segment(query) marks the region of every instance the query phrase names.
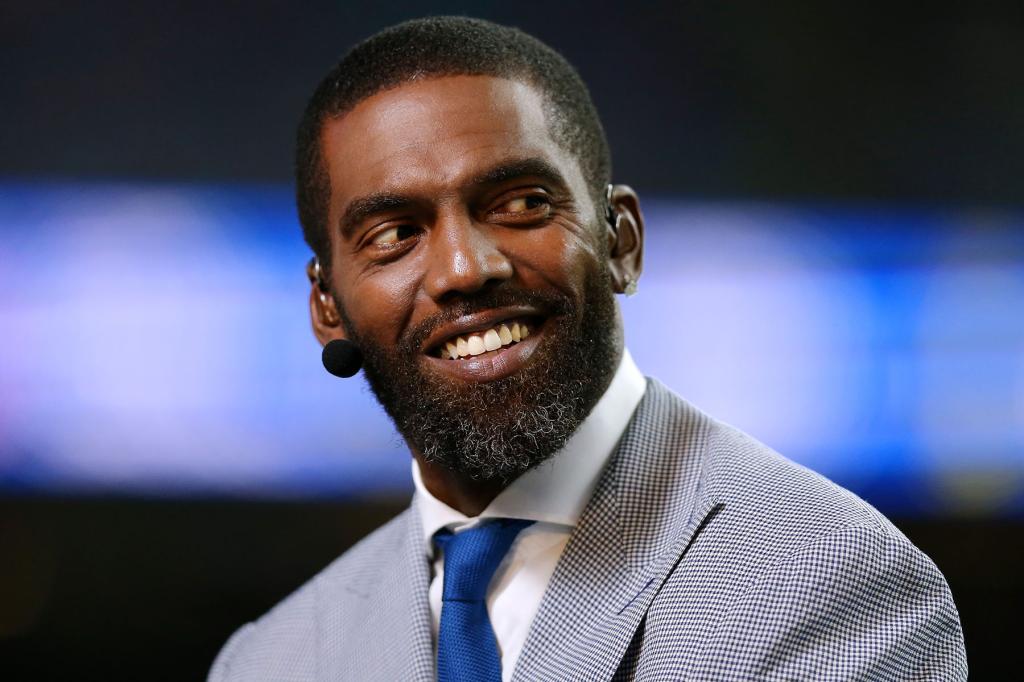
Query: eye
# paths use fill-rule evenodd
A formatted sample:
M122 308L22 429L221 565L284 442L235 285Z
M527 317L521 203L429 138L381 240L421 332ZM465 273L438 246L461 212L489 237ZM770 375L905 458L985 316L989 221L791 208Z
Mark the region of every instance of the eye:
M542 220L548 217L552 209L551 201L545 194L530 194L511 198L496 206L490 213L498 220L514 222L533 222Z
M519 213L532 211L547 205L547 201L543 197L537 196L527 196L513 199L507 202L501 207L506 210L503 212L514 213Z
M417 228L410 225L397 225L383 230L372 238L372 245L385 247L392 246L412 237L417 233Z

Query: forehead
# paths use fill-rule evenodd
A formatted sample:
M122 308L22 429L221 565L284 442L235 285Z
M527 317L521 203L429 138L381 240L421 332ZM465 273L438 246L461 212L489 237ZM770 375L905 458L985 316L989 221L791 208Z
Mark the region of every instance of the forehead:
M341 117L326 122L321 133L324 163L330 177L332 214L349 199L369 192L394 191L439 194L458 191L462 184L482 170L513 158L542 158L561 170L573 185L582 180L576 159L553 140L545 117L543 96L534 88L522 82L486 76L453 76L414 81L372 96Z

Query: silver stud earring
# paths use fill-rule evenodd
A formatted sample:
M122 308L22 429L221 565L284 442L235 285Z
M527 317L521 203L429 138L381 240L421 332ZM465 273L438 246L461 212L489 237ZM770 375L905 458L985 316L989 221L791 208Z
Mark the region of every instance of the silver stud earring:
M625 283L624 289L623 293L628 297L634 296L638 291L638 282L631 277L632 276L627 276Z

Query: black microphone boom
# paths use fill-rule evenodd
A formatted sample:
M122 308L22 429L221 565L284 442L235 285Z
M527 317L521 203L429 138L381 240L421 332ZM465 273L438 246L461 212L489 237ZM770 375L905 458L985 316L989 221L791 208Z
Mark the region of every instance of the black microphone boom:
M361 367L362 361L362 354L356 344L347 340L332 340L325 345L322 352L322 361L325 368L329 373L342 378L348 378L357 373Z

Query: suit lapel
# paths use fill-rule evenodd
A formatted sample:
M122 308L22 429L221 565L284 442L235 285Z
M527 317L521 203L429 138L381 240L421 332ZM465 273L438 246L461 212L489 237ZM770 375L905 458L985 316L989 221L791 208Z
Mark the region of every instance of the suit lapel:
M708 419L656 382L649 381L647 391L595 490L557 566L522 650L513 679L611 679L658 590L684 555L696 532L713 516L719 502L707 493L703 477Z
M434 660L428 600L429 567L423 551L418 515L412 509L405 511L402 530L396 534L400 546L383 554L391 560L361 586L350 583L326 586L322 589L319 642L323 667L317 678L325 680L357 679L372 680L404 680L428 682L434 678Z

